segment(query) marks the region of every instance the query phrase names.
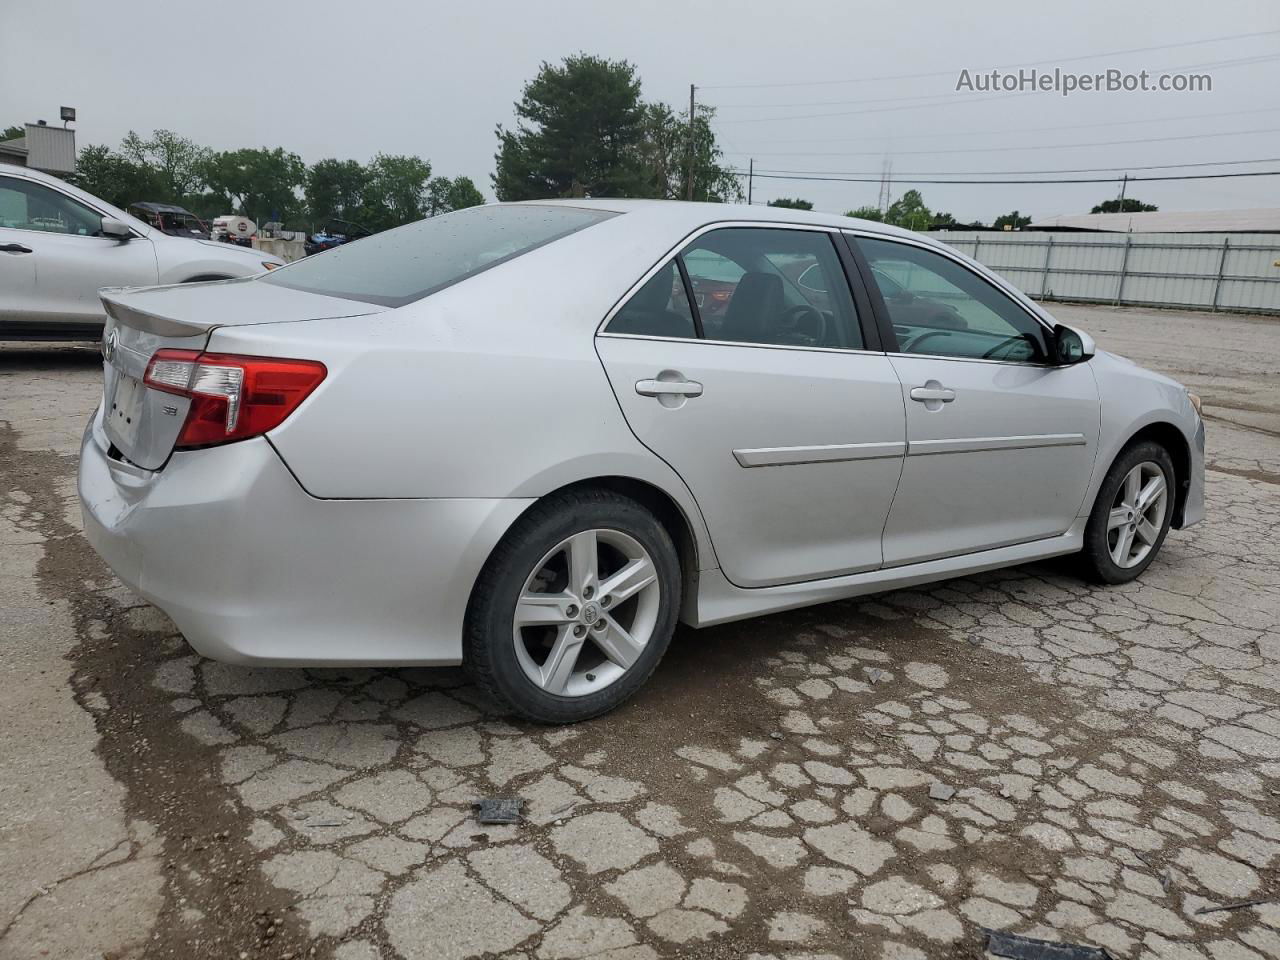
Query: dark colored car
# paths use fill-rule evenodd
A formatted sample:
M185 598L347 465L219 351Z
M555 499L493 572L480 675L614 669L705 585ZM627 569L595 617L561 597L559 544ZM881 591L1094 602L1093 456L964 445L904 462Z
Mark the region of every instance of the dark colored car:
M206 240L210 238L210 231L208 225L194 214L184 208L172 204L148 202L139 202L131 204L126 211L166 235Z
M325 221L317 232L309 236L304 243L304 253L309 256L364 237L371 236L373 232L359 224L334 218Z

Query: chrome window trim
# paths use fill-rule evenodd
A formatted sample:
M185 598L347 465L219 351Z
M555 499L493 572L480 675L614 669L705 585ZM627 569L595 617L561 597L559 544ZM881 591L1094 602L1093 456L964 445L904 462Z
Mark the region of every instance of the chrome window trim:
M884 352L855 348L809 347L700 338L682 338L608 332L607 326L636 293L664 266L687 246L705 234L719 229L740 228L797 230L807 232L822 232L834 237L842 234L843 228L837 226L761 221L727 220L705 224L692 231L670 248L617 301L597 326L594 336L624 339L634 339L744 346L768 349L795 350L884 356ZM838 257L840 251L832 250ZM851 301L854 295L850 290ZM855 301L855 318L857 309Z
M759 349L809 352L814 353L828 353L844 355L860 355L885 357L886 353L882 351L849 348L813 347L724 340L701 338L688 338L622 333L604 332L597 333L596 338L666 342L691 344L701 344L709 346L729 346Z
M1028 307L1020 299L1024 294L995 274L983 268L983 272L975 271L972 265L948 249L913 238L901 237L863 229L843 229L839 231L848 236L859 237L912 246L940 255L992 286L1007 297L1016 307L1042 327L1048 334L1052 334L1054 327L1047 319ZM1057 369L1059 364L1032 361L998 360L924 353L906 353L899 351L887 354L891 356L916 357L986 363L998 363L1047 369Z
M966 363L996 364L1025 367L1043 370L1052 370L1059 369L1064 365L1042 363L1026 361L961 357L949 355L941 355L918 353L886 352L887 356L908 359L918 359L941 360Z

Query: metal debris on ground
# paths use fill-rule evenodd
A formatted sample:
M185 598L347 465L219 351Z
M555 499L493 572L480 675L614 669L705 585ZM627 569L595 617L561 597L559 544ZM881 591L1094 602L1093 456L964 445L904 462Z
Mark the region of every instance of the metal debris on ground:
M939 782L935 782L930 786L929 793L929 797L934 800L943 801L948 801L955 795L957 791L955 787Z
M986 950L995 956L1020 960L1113 960L1104 948L1049 941L981 928L987 938Z
M524 800L517 797L485 797L473 802L473 807L476 811L476 820L482 824L512 824L520 822Z
M1195 912L1199 915L1224 911L1231 911L1251 907L1265 905L1274 901L1267 899L1257 899L1255 900L1243 901L1214 906L1208 906L1202 907Z

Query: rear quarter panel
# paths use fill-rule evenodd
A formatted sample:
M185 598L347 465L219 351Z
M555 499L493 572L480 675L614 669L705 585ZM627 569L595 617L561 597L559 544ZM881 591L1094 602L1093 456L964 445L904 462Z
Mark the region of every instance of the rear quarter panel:
M594 330L609 308L673 241L602 243L603 237L585 238L611 221L536 251L407 306L372 316L217 329L208 349L318 359L329 368L325 383L269 438L309 494L323 498L536 498L570 483L603 476L623 476L648 482L667 493L681 508L694 531L701 566L715 564L697 504L675 471L641 445L628 428L594 348Z

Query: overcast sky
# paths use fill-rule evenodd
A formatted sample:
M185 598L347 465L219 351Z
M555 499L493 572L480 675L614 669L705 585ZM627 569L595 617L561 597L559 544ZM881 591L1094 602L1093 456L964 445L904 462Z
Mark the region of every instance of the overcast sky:
M1096 169L1078 176L1142 175L1280 169L1280 163L1140 171L1140 166L1280 158L1280 4L1267 0L1160 0L1156 3L1083 0L1051 5L1023 0L877 2L812 0L805 3L660 0L623 4L598 0L448 3L323 0L256 2L27 2L0 0L0 125L57 117L60 104L78 108L78 144L115 143L130 129L169 128L211 147L284 146L311 162L329 156L367 160L376 152L421 154L443 175L469 174L490 197L495 124L512 122L512 104L540 64L580 50L636 64L646 96L686 109L690 82L699 85L699 100L716 105L719 140L732 163L785 171L879 172L887 158L896 174ZM955 92L960 69L977 72L1034 63L1043 69L1201 72L1212 74L1212 93L1037 93L1026 95ZM930 208L985 221L1014 208L1035 215L1080 212L1118 192L1115 184L918 186ZM1173 210L1280 207L1280 177L1130 184L1128 194ZM755 200L798 195L833 213L877 201L878 184L755 180ZM1244 34L1255 36L1083 59L1088 56Z

